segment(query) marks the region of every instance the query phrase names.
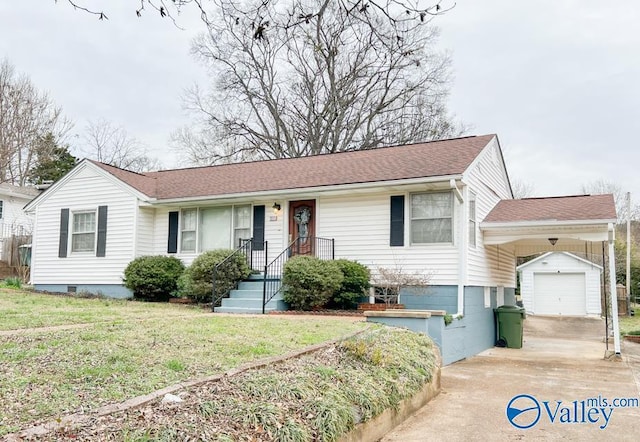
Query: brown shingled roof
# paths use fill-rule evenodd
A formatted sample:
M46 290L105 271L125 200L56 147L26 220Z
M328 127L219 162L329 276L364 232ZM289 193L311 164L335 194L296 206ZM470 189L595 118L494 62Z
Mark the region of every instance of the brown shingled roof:
M138 174L99 163L94 163L144 194L159 199L199 197L326 186L462 174L481 151L496 135L483 135L423 143L307 157L252 162L195 168L180 169Z
M483 223L493 223L549 221L559 221L616 220L616 210L613 195L609 194L602 195L585 195L561 197L533 198L500 201L484 219Z
M87 160L113 175L117 178L144 194L151 197L155 196L157 186L156 179L150 175L151 173L142 174L122 169L106 164L92 160Z

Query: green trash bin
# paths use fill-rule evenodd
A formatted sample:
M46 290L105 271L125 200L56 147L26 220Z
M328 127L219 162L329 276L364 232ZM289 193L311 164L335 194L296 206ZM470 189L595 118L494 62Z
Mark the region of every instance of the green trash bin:
M496 316L498 335L498 346L505 346L509 348L522 348L523 340L523 323L526 316L525 309L517 306L505 305L495 308L494 310Z

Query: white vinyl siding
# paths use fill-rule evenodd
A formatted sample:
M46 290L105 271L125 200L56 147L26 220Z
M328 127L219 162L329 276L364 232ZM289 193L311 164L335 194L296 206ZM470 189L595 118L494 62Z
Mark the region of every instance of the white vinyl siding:
M389 246L390 214L390 196L403 193L397 191L373 194L356 194L352 196L321 196L317 201L317 221L316 232L319 237L335 239L335 252L336 258L354 259L370 268L375 273L377 267L400 269L404 272L431 275L431 285L453 285L458 283L458 250L451 244L435 244L395 247ZM459 207L457 203L454 207L454 218ZM405 208L408 217L409 211L406 203ZM407 220L405 227L407 230L409 222Z
M495 138L483 150L462 178L467 184L465 203L469 212L469 197L471 193L475 194L475 212L477 223L481 222L501 199L510 199L507 175L499 151L499 146ZM505 287L516 287L515 255L508 247L494 246L484 246L482 233L476 226L476 246L470 242L466 248L467 254L467 273L466 284L473 286L484 286L495 287L501 285Z
M154 208L140 207L138 210L137 228L136 257L141 256L159 254L166 252L166 234L165 237L165 251L158 253L154 250L154 240L156 216L155 217L156 211Z
M285 215L286 212L284 203L281 210L276 215L271 208L273 201L268 202L259 202L254 205L265 205L265 228L264 232L268 250L268 257L269 262L276 258L284 249L287 244L285 236L287 227L287 219Z
M96 236L96 211L79 211L72 213L71 232L71 252L95 252Z
M471 190L469 193L468 213L469 215L468 219L469 225L468 223L469 237L468 235L469 246L476 247L477 243L477 229L476 206L476 195Z
M410 238L411 244L448 243L453 243L453 204L451 192L434 192L432 193L414 193L410 195Z
M84 165L62 180L56 191L47 194L36 208L35 221L37 229L33 239L32 284L65 284L69 285L86 284L122 284L123 271L127 264L134 258L135 226L137 199L131 192L127 191L114 179L110 179L89 165ZM72 213L103 205L108 207L108 227L106 239L106 257L100 257L87 253L71 253L65 258L58 258L60 231L60 214L62 208L67 208Z

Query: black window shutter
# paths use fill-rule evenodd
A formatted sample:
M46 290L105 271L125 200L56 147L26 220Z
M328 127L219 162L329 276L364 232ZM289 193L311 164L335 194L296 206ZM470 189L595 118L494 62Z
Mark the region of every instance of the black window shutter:
M400 196L391 196L390 203L390 246L404 246L404 195Z
M97 238L96 257L106 257L106 247L107 225L107 206L98 206L98 221Z
M265 205L259 206L253 206L253 242L252 246L253 250L264 250L264 240L265 236L264 232L265 228Z
M59 248L59 257L64 259L67 255L68 238L69 220L69 209L65 209L61 209L60 222Z
M173 212L169 212L169 221L168 242L167 253L177 253L178 241L178 232L179 214L178 210Z

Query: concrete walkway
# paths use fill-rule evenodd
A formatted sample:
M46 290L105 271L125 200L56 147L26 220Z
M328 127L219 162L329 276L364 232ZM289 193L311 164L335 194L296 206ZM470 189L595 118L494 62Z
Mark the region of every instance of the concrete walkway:
M522 349L493 348L467 360L442 368L442 393L385 438L382 442L435 441L573 440L579 441L618 440L640 441L640 408L604 408L602 399L629 398L636 400L640 397L640 344L624 343L623 360L617 362L605 360L604 321L597 319L571 318L529 317L525 320L524 344ZM520 429L513 426L507 417L506 410L510 401L517 395L528 395L533 398L522 397L513 402L513 408L532 408L511 419L514 423L529 429ZM600 406L592 407L582 401L594 397ZM552 423L549 414L556 415Z

